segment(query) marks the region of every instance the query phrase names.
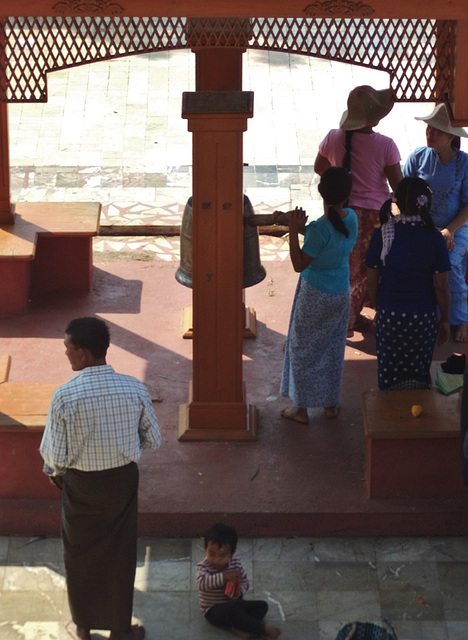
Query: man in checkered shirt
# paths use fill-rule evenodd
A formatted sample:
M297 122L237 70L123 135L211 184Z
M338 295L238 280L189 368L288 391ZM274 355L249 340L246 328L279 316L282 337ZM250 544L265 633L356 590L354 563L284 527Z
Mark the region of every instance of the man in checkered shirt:
M44 463L44 471L56 485L63 489L62 512L62 531L68 596L72 619L66 628L74 639L91 640L91 629L111 630L110 640L143 640L145 632L144 627L131 624L136 560L138 500L138 462L143 449L157 449L161 443L161 435L148 391L142 382L131 376L116 373L105 361L110 339L108 325L99 318L87 317L71 320L65 332L66 354L73 370L78 372L71 380L54 391L40 448Z

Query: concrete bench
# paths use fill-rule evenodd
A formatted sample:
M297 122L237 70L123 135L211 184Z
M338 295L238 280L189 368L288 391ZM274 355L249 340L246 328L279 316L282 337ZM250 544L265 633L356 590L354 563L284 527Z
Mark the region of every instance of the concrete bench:
M0 386L0 499L60 498L60 491L51 485L47 477L42 471L43 463L38 450L41 440L53 391L58 385L54 383L20 382L5 381Z
M30 298L42 293L54 291L90 291L92 275L92 238L98 235L101 205L97 203L17 203L14 224L0 224L0 313L24 313Z
M362 407L366 445L366 477L369 498L411 498L460 497L465 495L461 469L460 444L460 393L446 396L436 390L417 391L366 391L362 397ZM424 409L420 417L413 417L411 410L413 405L419 405Z

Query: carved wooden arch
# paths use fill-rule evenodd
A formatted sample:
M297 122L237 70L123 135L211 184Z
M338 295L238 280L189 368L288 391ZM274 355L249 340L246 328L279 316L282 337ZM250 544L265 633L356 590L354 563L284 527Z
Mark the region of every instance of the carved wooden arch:
M0 64L4 76L0 84L0 102L47 102L47 72L114 58L173 49L212 47L243 47L289 52L355 64L388 72L398 101L433 101L450 98L452 79L454 26L457 22L425 19L379 19L355 17L357 4L361 14L372 13L368 5L342 0L309 3L303 10L307 17L291 18L133 18L119 15L124 10L118 3L105 0L68 0L54 5L55 17L11 17L0 19ZM106 10L110 17L68 16L70 11L82 13ZM330 14L338 13L341 17L315 17L326 10L328 5Z

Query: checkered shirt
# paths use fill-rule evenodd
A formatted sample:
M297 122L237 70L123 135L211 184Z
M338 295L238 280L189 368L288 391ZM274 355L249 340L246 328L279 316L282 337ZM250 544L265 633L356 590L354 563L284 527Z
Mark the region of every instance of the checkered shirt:
M157 449L162 441L157 419L147 390L143 383L134 377L116 373L110 365L86 367L67 383L54 390L40 449L44 462L44 472L49 475L63 475L68 467L84 471L98 471L117 467L138 461L144 448Z

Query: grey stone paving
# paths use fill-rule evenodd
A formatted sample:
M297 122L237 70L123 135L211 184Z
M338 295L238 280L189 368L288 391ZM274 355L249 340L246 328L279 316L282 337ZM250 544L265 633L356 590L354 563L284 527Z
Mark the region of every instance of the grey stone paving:
M250 579L250 597L265 599L269 604L268 620L282 628L284 640L333 640L342 625L353 619L377 621L383 617L390 618L401 640L467 640L468 633L468 538L427 538L349 539L334 538L262 539L241 539L238 550ZM38 539L0 537L0 637L4 640L64 640L69 637L64 628L70 617L67 603L61 543L58 538ZM210 626L203 618L198 608L195 574L196 564L203 556L202 539L155 539L141 538L139 542L134 608L135 619L146 626L148 640L227 640L236 636ZM106 632L94 632L93 639L107 637Z

